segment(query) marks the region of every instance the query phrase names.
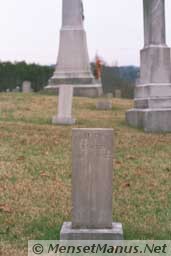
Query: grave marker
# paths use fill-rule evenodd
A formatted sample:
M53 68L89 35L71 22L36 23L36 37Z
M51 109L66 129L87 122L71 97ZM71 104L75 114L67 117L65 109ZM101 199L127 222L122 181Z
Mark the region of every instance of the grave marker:
M112 223L112 188L113 166L113 129L88 129L73 129L72 142L72 202L73 206L72 217L72 222L64 222L61 232L61 240L122 240L123 236L122 223Z

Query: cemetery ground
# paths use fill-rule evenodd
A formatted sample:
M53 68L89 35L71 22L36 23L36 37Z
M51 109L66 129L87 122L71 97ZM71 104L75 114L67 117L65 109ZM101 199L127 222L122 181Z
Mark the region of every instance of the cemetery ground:
M63 222L71 219L71 142L72 126L51 126L51 119L57 110L56 96L36 94L2 93L0 97L0 245L0 255L14 255L18 256L27 254L27 243L29 239L51 240L59 239L59 232ZM123 223L125 239L144 239L169 240L171 235L171 134L146 134L141 130L128 127L125 122L125 111L131 108L133 101L113 98L113 109L106 111L96 110L96 99L80 98L74 97L74 116L77 120L77 124L73 127L108 128L114 128L115 136L115 149L113 165L113 220Z

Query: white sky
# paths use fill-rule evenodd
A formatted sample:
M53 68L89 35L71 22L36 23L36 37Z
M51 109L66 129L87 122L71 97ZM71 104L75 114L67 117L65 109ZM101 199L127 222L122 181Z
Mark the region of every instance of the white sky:
M13 61L18 61L25 60L28 62L34 62L42 64L54 64L57 58L59 39L59 30L61 26L61 6L62 0L0 0L0 60L4 61L8 60ZM83 0L85 12L85 26L87 34L90 59L91 61L97 52L107 62L111 64L117 61L119 65L139 65L139 51L143 46L143 17L142 0ZM171 0L166 0L166 14L167 36L167 43L171 47L171 15Z

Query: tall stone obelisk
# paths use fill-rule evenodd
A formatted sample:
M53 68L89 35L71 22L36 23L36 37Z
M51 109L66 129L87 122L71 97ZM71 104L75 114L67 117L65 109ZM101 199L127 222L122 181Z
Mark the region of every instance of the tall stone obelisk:
M82 0L63 0L63 4L62 9L63 9L62 16L62 27L60 33L60 41L57 64L55 71L52 77L49 81L48 89L58 87L64 84L71 84L75 88L77 88L77 91L82 88L93 89L101 88L101 85L96 83L91 71L89 60L87 44L86 33L84 29L84 16L83 5Z
M126 115L126 119L129 124L135 127L143 128L147 132L166 132L171 131L171 59L170 48L166 45L165 26L165 0L144 0L144 38L145 44L144 49L141 50L141 61L140 84L136 86L135 90L134 109L129 110Z

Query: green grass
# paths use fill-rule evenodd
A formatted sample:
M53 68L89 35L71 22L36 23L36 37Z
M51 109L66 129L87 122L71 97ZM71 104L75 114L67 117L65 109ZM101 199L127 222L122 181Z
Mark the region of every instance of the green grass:
M61 226L63 222L71 219L71 139L72 127L51 125L51 117L56 114L57 102L56 96L33 94L8 93L10 94L0 94L0 218L0 238L3 255L13 255L19 256L27 255L27 240L32 239L58 239ZM130 100L119 100L113 99L113 109L108 111L100 111L95 109L96 99L80 98L74 98L74 116L77 120L75 127L101 127L114 128L115 147L114 160L113 199L113 219L123 223L125 239L170 239L171 235L171 144L171 134L146 134L141 130L128 127L124 121L125 111L133 106Z

